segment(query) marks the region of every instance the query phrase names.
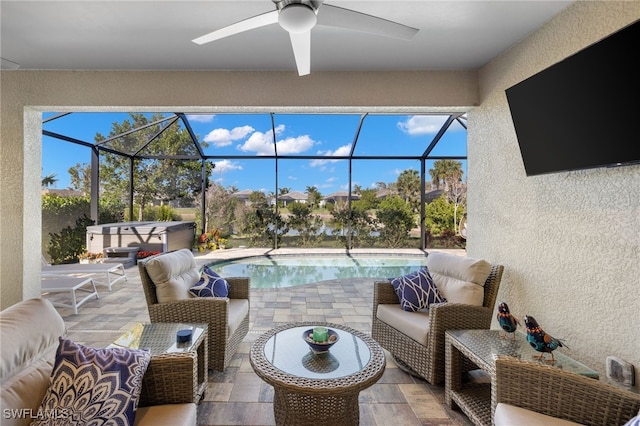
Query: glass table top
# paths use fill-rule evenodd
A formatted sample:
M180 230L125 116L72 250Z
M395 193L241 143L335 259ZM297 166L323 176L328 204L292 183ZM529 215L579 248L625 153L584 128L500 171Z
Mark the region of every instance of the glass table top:
M146 349L150 350L152 356L173 353L182 353L194 351L197 343L207 328L207 324L165 323L140 323L118 338L110 347L124 347L132 349ZM177 343L176 334L180 330L192 330L192 337L189 342L181 343Z
M348 376L362 371L371 359L371 353L367 344L359 337L346 331L336 328L329 328L339 334L339 339L326 353L314 353L303 339L303 334L312 327L307 325L285 329L276 333L265 342L263 350L266 360L276 368L290 375L307 378L330 379Z
M505 338L500 337L504 334L501 330L488 330L463 330L447 331L446 333L462 344L467 350L471 352L488 367L492 368L495 355L506 355L518 358L535 361L534 355L539 356L540 352L535 351L526 340L526 334L519 332L514 333L517 339L512 340L512 333ZM557 350L554 351L555 363L552 364L545 362L546 365L551 365L557 368L598 379L600 374ZM545 353L545 360L550 360L552 355Z

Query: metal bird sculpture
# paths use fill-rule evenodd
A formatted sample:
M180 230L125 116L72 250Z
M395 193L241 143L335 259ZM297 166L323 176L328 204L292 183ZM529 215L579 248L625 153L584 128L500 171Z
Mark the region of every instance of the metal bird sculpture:
M497 320L498 320L500 326L506 333L500 336L505 339L508 333L512 333L512 340L516 339L515 332L517 328L520 324L519 320L513 315L510 312L508 305L504 302L500 302L498 306Z
M525 316L524 321L527 333L527 340L533 349L542 353L538 356L533 356L544 361L544 353L551 353L551 360L546 362L553 364L555 363L555 358L552 352L559 347L566 347L563 341L555 338L548 334L541 328L536 320L531 316Z

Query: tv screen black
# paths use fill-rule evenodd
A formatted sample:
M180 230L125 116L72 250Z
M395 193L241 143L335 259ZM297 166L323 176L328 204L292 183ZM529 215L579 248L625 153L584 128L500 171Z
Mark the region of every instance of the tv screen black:
M640 50L640 20L506 90L506 94L527 176L597 167L640 163L640 128L638 124L638 112L640 97L640 67L638 57Z

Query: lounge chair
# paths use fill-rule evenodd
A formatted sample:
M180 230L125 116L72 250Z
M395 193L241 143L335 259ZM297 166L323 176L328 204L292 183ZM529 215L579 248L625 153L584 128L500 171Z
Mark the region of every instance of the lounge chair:
M68 275L89 274L104 274L106 279L105 282L94 280L97 284L106 284L109 290L112 291L112 285L122 280L127 280L127 278L124 267L121 263L107 263L85 264L70 264L52 265L42 256L41 274L43 277L52 276Z
M71 303L67 303L56 301L51 301L54 306L69 308L73 309L74 314L78 315L78 307L92 298L99 299L98 293L96 289L94 280L89 277L81 277L54 276L50 277L42 277L41 282L41 290L43 294L50 293L60 293L69 292L71 296ZM77 292L83 293L83 297L78 299Z

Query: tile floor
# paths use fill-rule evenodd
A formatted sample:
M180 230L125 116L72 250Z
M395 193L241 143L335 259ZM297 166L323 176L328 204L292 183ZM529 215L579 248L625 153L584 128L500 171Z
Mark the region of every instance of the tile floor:
M373 287L371 278L361 278L348 280L332 280L295 287L276 289L251 289L250 330L225 373L210 371L208 387L203 401L198 408L198 425L274 425L272 404L273 388L265 383L253 372L248 355L251 344L260 334L277 325L299 321L323 321L346 325L370 334ZM413 377L400 370L387 352L387 366L383 377L374 385L359 394L361 425L470 425L468 419L459 412L449 410L444 404L444 388ZM135 324L149 321L137 267L127 269L128 280L116 284L110 293L105 286L99 285L100 299L88 301L80 307L77 316L68 308L58 308L66 323L69 336L78 342L99 347L106 346ZM262 254L267 250L253 249L231 249L197 255L197 264L202 265L218 259ZM63 293L42 296L48 299L64 298ZM278 249L276 253L287 253L287 249Z

